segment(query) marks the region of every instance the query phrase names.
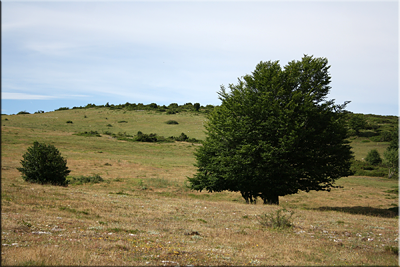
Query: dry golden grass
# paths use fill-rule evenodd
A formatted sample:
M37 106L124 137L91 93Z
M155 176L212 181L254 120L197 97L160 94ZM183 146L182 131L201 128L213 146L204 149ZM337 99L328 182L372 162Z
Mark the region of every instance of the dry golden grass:
M20 125L2 127L2 185L1 190L2 265L163 265L167 266L184 265L374 265L398 266L398 256L389 249L398 246L398 217L386 209L398 203L398 195L385 192L397 186L396 181L381 178L361 177L342 178L337 182L344 187L335 189L330 192L312 192L280 197L281 207L258 204L246 205L239 194L226 192L209 194L189 191L184 185L186 178L194 173L193 145L185 143L148 144L116 141L107 137L89 138L74 136L68 131L33 128L28 122L21 119ZM32 184L23 181L16 167L33 140L45 141L54 144L68 160L72 176L100 174L106 181L98 184L70 185L66 187ZM284 230L274 230L261 227L256 217L266 212L272 213L283 207L294 211L294 227ZM7 116L11 121L18 116Z

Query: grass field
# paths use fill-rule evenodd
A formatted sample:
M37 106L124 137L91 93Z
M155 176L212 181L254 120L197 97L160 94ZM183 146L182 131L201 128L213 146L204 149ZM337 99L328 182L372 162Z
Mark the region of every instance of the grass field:
M193 151L200 145L184 142L162 143L145 143L121 141L106 135L99 137L86 137L73 135L80 132L91 131L135 134L139 131L167 136L179 136L182 132L192 138L204 139L203 129L204 115L191 112L170 115L148 111L128 111L91 108L93 109L58 111L40 114L18 115L2 115L2 176L1 200L2 252L2 265L24 266L51 265L250 265L377 265L398 266L398 216L389 209L398 206L398 181L375 177L348 177L339 179L337 185L344 186L328 192L304 192L280 198L281 207L258 204L246 205L240 194L227 192L217 193L195 192L186 188L186 178L195 172ZM71 185L64 187L25 183L16 168L20 166L20 161L27 148L36 140L55 145L67 160L71 176L75 177L99 174L106 181L95 184ZM273 230L261 226L256 217L262 214L276 212L280 207L294 211L293 227L285 230ZM363 142L361 137L351 141L357 159L364 158L371 148L377 148L382 155L388 143ZM174 125L165 124L169 120L175 120L180 124Z

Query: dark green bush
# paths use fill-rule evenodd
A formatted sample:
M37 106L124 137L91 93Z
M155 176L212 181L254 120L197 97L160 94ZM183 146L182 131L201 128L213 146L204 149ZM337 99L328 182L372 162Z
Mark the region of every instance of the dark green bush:
M179 141L185 141L189 139L187 135L183 133L181 133L181 135L174 140Z
M25 111L21 111L16 114L18 115L31 114L29 112Z
M118 123L129 123L126 121L118 121Z
M23 179L28 182L43 184L67 185L66 178L70 172L67 166L67 162L61 155L57 148L52 145L48 145L35 141L32 147L29 147L27 152L23 156L23 160L21 160L22 168L17 168L22 174Z
M177 121L173 120L169 120L164 123L168 124L179 124Z
M371 149L373 150L370 150L365 159L365 161L374 166L379 164L382 163L382 159L381 159L380 155L376 149Z
M70 120L69 120L65 123L69 123L72 124L74 123Z
M144 134L139 131L137 135L136 135L134 140L136 141L145 142L155 142L159 141L157 139L157 135L153 133L148 134Z

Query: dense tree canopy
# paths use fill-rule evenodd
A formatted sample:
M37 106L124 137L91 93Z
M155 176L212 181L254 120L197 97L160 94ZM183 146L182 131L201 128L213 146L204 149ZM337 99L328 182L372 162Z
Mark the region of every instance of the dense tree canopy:
M252 74L238 79L238 85L229 84L230 93L222 85L219 94L222 104L209 115L206 126L206 139L201 147L195 153L198 169L195 175L189 179L192 189L212 192L229 191L241 192L247 203L252 202L259 196L263 199L264 203L279 204L279 196L297 193L300 190L330 190L334 185L335 180L341 177L351 175L350 167L353 156L347 141L347 131L344 114L345 104L336 106L333 100L326 100L331 87L328 62L326 58L316 58L305 55L302 60L290 62L282 69L278 61L259 62Z

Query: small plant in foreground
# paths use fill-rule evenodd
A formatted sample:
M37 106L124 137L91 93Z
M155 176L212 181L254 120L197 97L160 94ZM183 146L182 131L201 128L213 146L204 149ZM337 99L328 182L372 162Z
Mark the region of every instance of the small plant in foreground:
M288 228L292 226L292 222L291 218L294 213L293 211L289 211L285 209L280 209L275 212L275 214L271 214L267 213L260 215L257 217L260 224L265 227L268 227L276 229L281 229Z
M385 249L385 251L393 253L397 255L398 255L398 252L399 248L397 247L390 246L386 246Z
M42 184L67 185L66 178L70 172L67 166L67 162L61 155L58 149L52 145L48 145L35 141L32 147L29 147L27 152L23 156L23 160L21 160L22 168L17 168L17 170L21 172L24 180L29 182Z

